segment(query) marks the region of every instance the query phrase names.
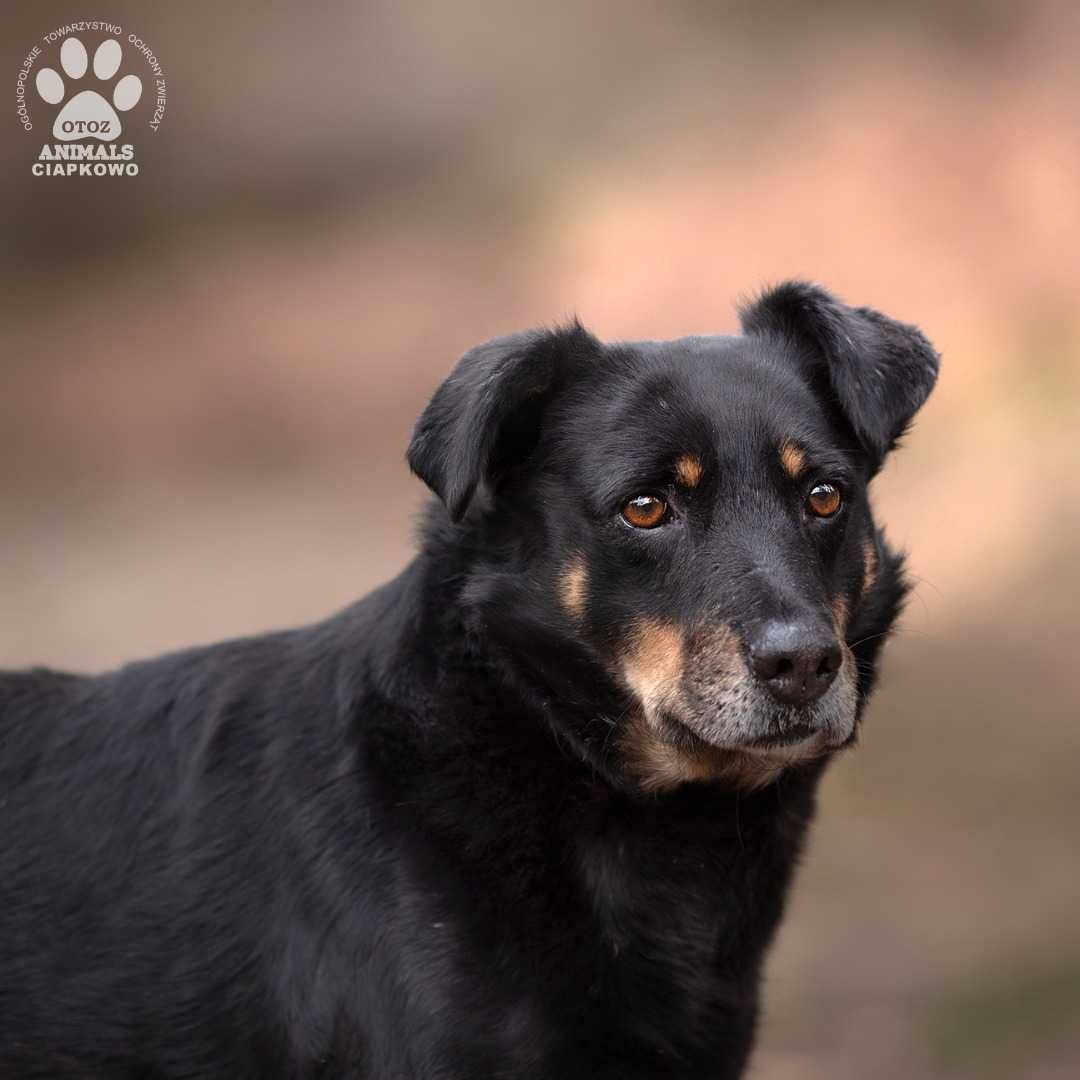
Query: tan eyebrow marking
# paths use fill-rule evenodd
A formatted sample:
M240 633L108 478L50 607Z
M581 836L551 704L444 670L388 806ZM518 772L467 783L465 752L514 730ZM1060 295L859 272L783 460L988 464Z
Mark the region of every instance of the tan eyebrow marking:
M685 454L677 460L675 468L676 477L679 483L690 488L694 488L699 484L703 474L703 467L699 458L693 455Z
M560 598L565 609L573 616L579 618L584 615L588 580L588 573L584 559L579 553L570 557L559 576L558 586Z
M806 457L804 451L794 442L786 439L779 448L779 453L781 464L787 474L793 479L798 479L806 469Z

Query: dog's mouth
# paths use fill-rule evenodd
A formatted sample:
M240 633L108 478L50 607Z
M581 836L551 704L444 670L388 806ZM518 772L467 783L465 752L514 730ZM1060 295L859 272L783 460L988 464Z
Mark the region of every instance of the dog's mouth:
M671 712L665 712L655 718L661 735L671 746L688 750L701 750L746 752L757 755L767 755L771 752L787 752L803 750L813 754L832 748L830 733L825 729L808 721L781 724L774 722L760 733L744 732L718 737L705 725L693 724Z
M655 714L653 720L660 738L673 748L692 752L733 753L764 760L793 761L805 758L814 758L841 748L852 740L855 725L854 702L847 700L850 695L841 692L837 700L827 699L817 706L800 710L770 708L762 703L736 713L726 708L667 709Z
M643 714L629 724L622 741L627 770L645 792L670 790L690 781L720 782L738 790L754 791L772 782L788 769L820 759L840 747L827 728L810 723L788 724L767 730L769 725L757 724L745 731L720 731L714 726L667 712L654 712L650 718Z

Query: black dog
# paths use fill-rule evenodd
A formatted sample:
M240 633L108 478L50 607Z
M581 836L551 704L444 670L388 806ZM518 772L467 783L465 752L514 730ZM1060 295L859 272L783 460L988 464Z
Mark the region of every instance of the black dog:
M604 346L580 327L500 338L467 353L418 421L408 463L437 493L418 558L393 582L321 626L184 652L92 678L38 671L0 677L0 1076L178 1078L737 1078L753 1043L761 961L778 922L827 757L853 741L881 646L905 593L900 564L872 522L866 486L936 381L937 355L917 330L795 282L775 289L743 311L744 335Z

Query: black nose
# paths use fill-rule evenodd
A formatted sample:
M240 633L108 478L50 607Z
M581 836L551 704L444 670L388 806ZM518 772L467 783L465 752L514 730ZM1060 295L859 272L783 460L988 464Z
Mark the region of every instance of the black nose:
M831 685L841 665L842 656L839 643L830 629L814 622L772 621L763 625L750 645L751 664L755 675L778 701L788 705L805 706L817 700Z

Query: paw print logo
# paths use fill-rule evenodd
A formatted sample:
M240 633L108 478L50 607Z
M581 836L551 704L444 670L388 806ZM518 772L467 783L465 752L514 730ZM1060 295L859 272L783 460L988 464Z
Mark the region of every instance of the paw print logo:
M103 142L112 142L121 134L121 126L118 112L127 112L137 104L142 94L142 82L136 75L128 74L118 81L112 91L112 104L96 89L82 89L67 101L56 117L53 127L53 138L65 142L91 136ZM98 46L93 59L93 74L101 84L111 80L119 68L123 51L117 39L109 37ZM87 51L79 39L70 37L64 41L60 51L61 67L70 80L80 80L86 74L89 61ZM63 78L53 68L42 68L36 76L36 87L39 95L46 103L55 105L63 101L67 92Z

